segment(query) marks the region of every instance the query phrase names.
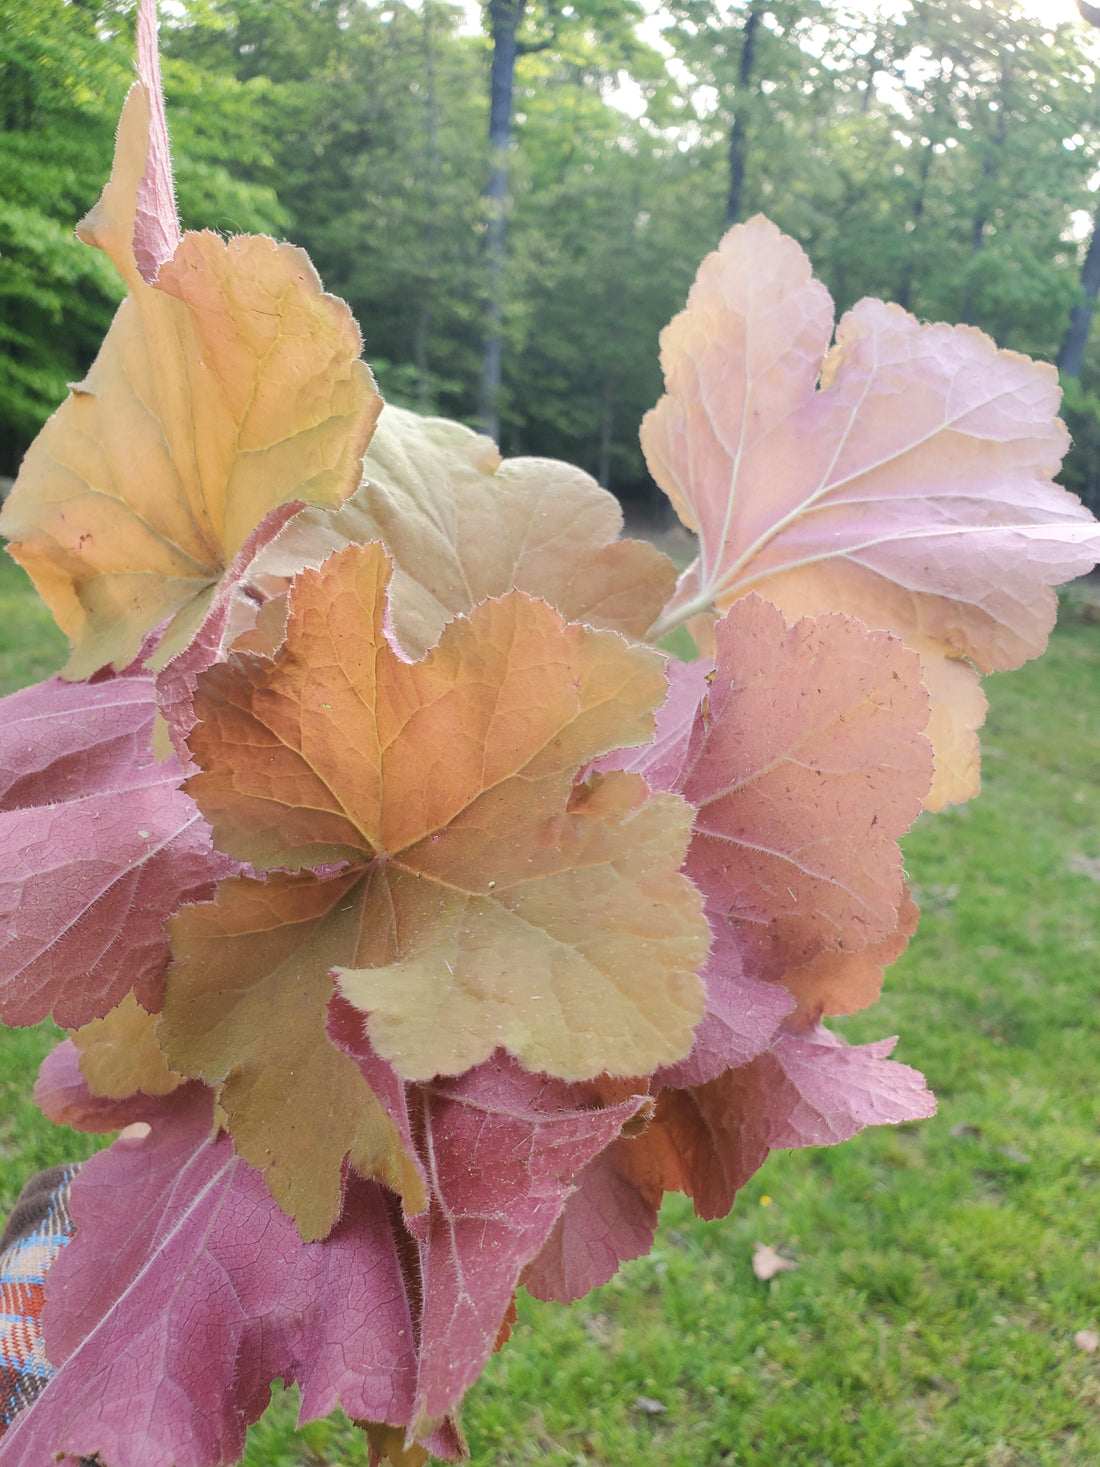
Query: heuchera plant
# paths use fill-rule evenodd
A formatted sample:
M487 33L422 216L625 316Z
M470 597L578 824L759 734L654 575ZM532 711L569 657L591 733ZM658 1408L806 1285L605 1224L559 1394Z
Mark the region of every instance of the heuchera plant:
M74 648L64 674L5 699L0 734L4 800L0 1012L9 1025L55 1018L73 1031L42 1068L37 1097L48 1117L95 1132L146 1122L84 1166L72 1191L77 1234L49 1273L45 1325L51 1384L0 1440L1 1467L98 1454L107 1467L201 1467L236 1460L276 1378L299 1383L304 1420L341 1406L393 1464L461 1458L460 1399L509 1330L515 1290L571 1301L650 1247L663 1192L686 1191L703 1217L721 1216L771 1149L841 1142L864 1126L931 1115L922 1077L888 1058L894 1041L848 1047L821 1020L867 1006L916 925L896 842L918 813L976 793L982 674L1041 652L1056 613L1052 585L1082 573L1100 555L1100 526L1051 479L1066 445L1054 370L1000 350L976 329L921 325L899 308L864 300L832 331L832 304L798 247L761 218L728 233L661 341L668 390L641 430L649 466L701 548L682 577L652 546L621 539L618 505L579 470L543 459L501 461L492 443L459 425L381 406L348 309L325 293L301 251L263 238L179 235L148 3L111 178L80 234L111 257L130 288L96 362L33 445L0 524ZM653 641L686 623L703 655L671 662Z

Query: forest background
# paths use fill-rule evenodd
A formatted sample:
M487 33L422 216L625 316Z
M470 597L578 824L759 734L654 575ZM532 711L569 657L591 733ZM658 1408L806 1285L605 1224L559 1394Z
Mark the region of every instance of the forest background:
M1006 347L1058 362L1067 392L1065 413L1075 440L1062 480L1095 508L1100 502L1100 340L1085 340L1100 271L1100 242L1090 250L1100 179L1100 35L1071 16L1056 26L1002 0L916 0L878 7L813 0L669 0L656 12L632 0L491 0L481 10L436 0L174 0L162 5L161 44L183 226L271 233L307 247L328 289L350 302L386 399L497 429L505 454L545 454L578 462L641 511L657 501L638 448L637 424L660 393L657 333L682 304L697 265L728 225L761 210L801 243L843 310L868 293L898 302L923 318L973 323ZM77 243L72 230L107 178L119 105L133 74L133 0L0 0L0 474L11 474L42 421L86 370L123 290L104 256Z

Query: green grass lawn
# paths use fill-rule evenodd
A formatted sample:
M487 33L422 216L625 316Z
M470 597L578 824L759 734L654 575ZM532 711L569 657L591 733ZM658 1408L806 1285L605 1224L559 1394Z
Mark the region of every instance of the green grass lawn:
M837 1026L856 1041L901 1033L897 1057L924 1070L941 1104L933 1122L868 1132L841 1147L773 1156L724 1222L700 1224L682 1198L669 1199L654 1252L571 1309L521 1300L519 1325L468 1400L464 1418L474 1464L554 1467L701 1467L729 1463L777 1467L963 1467L1100 1464L1100 1359L1074 1346L1075 1331L1100 1327L1100 1146L1096 1073L1100 1052L1100 628L1068 614L1043 661L990 681L982 797L968 807L920 821L906 841L906 860L924 915L910 953L888 973L884 998L875 1009ZM46 1029L0 1034L0 1206L10 1203L23 1175L50 1161L87 1153L88 1141L47 1125L28 1102L35 1067L55 1036ZM358 1435L336 1417L293 1434L293 1395L285 1392L250 1435L248 1467L367 1463ZM0 567L0 673L6 689L48 672L62 658L61 640L9 566ZM799 1266L764 1285L750 1271L754 1240L772 1244Z

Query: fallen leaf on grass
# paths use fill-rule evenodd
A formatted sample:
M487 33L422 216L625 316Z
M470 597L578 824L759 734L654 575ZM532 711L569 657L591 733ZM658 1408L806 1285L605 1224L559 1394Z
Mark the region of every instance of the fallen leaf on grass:
M1072 873L1084 875L1095 882L1100 882L1100 857L1089 857L1079 853L1071 853L1067 859L1067 866Z
M778 1254L771 1246L755 1242L752 1263L753 1271L758 1280L769 1281L781 1272L797 1269L797 1263Z
M661 1401L640 1394L634 1401L635 1408L647 1415L658 1415L667 1412L667 1406Z
M997 1147L998 1154L1003 1156L1010 1160L1019 1164L1027 1164L1031 1161L1031 1156L1010 1145L1002 1145Z

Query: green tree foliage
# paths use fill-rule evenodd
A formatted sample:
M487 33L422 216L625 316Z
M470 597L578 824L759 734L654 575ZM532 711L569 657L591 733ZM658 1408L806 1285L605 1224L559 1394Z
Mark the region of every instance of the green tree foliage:
M95 350L123 289L102 256L77 243L72 227L95 200L88 193L110 168L115 122L129 77L129 44L109 25L113 17L93 7L54 0L8 0L0 34L0 472L12 472L22 450Z
M477 265L482 214L480 191L486 156L482 44L478 38L458 35L459 11L440 0L428 0L417 9L398 3L381 6L295 0L211 0L191 7L161 40L170 63L181 60L221 92L254 89L264 144L243 160L244 176L275 188L294 225L287 231L310 252L328 287L349 301L365 332L367 353L389 397L426 409L469 412L478 359Z
M493 6L487 4L481 33L451 0L181 0L162 16L162 49L184 224L283 234L308 248L329 289L350 301L386 397L409 406L480 421L487 303L496 296L502 357L496 402L504 451L569 456L623 493L646 484L636 425L658 392L653 343L729 218L764 211L804 245L842 309L867 293L901 301L921 317L970 321L1009 347L1054 358L1080 290L1080 220L1095 211L1089 184L1100 160L1093 33L1072 23L1049 28L1006 0L919 0L881 14L823 0L673 0L664 13L666 59L639 37L639 11L627 0L528 0L517 9L504 195L488 200ZM0 53L0 473L83 369L118 295L113 277L70 234L105 175L118 102L129 78L131 0L6 0ZM492 282L485 262L494 207L507 229ZM1079 372L1086 397L1100 389L1100 344L1094 343Z
M113 0L6 0L0 20L0 473L13 473L24 448L66 393L66 383L83 377L124 290L104 255L79 243L73 227L91 207L110 168L117 117L132 77L133 7ZM174 67L168 84L180 171L177 181L183 220L193 226L271 231L286 219L273 190L243 184L234 158L243 150L262 145L263 133L244 94L212 96L210 80L190 68Z

